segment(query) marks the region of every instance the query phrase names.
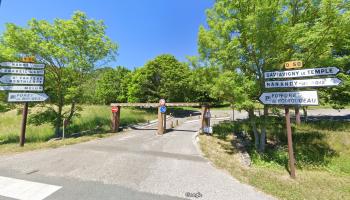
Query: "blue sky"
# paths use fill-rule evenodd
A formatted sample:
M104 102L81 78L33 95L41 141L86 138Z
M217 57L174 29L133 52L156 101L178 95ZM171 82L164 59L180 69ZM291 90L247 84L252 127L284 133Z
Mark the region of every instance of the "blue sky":
M107 35L119 45L118 56L116 62L110 63L112 66L121 65L131 69L141 66L158 55L165 53L169 53L174 55L181 61L186 61L185 56L190 55L197 55L197 36L199 25L206 25L205 10L214 4L214 0L2 0L0 11L0 33L4 31L5 23L10 22L24 26L30 18L45 19L51 21L56 18L68 19L76 9L85 12L90 18L103 20L107 26Z

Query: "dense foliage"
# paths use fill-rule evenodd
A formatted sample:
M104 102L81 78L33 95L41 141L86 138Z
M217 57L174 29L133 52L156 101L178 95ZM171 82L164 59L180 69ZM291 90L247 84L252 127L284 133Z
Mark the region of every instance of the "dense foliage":
M320 89L321 102L328 103L337 108L341 108L349 104L350 94L350 77L343 72L350 70L350 35L350 22L349 1L339 0L320 0L314 1L306 0L290 1L278 0L264 1L256 0L252 1L240 0L236 1L226 0L217 0L212 8L207 11L207 27L201 26L198 35L199 57L188 57L188 62L180 62L174 56L167 54L160 55L150 60L143 66L131 71L123 67L110 67L107 63L115 58L117 46L105 33L106 28L102 21L90 20L83 12L77 12L68 20L57 19L52 23L42 20L31 20L25 28L14 24L8 24L0 42L0 61L15 61L24 56L34 56L38 62L45 63L47 67L45 91L51 98L46 104L47 110L35 116L32 121L36 123L52 122L55 126L57 135L59 135L63 118L71 119L81 109L76 104L109 104L113 102L156 102L161 98L174 102L229 102L232 108L249 111L257 147L264 151L266 128L263 123L259 128L256 124L254 111L259 96L264 90L264 71L282 69L284 61L295 60L302 60L305 67L338 66L342 72L338 76L344 81L340 87L328 89ZM0 108L6 110L7 104L1 103ZM5 93L1 93L0 98L5 102Z

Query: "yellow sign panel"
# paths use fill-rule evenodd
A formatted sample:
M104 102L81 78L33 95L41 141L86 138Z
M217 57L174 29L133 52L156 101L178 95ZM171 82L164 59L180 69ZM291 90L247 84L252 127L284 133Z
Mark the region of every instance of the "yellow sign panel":
M301 68L303 65L302 61L288 61L290 62L285 62L285 68L288 69Z
M33 56L29 57L26 57L22 58L22 62L30 63L34 63L35 61L35 57L31 57Z

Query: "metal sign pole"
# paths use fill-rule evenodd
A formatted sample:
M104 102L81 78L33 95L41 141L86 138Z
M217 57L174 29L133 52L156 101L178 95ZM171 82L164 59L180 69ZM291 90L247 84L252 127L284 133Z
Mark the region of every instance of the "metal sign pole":
M290 174L292 178L296 178L295 171L295 163L293 147L292 137L292 133L290 120L289 107L287 106L285 106L285 110L286 126L287 133L288 145L289 162L290 170Z

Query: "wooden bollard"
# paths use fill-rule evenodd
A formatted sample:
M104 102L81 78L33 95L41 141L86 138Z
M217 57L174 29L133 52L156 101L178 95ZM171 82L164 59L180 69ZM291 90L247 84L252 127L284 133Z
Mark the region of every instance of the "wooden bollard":
M163 135L162 134L166 133L166 113L165 100L163 99L162 98L159 102L158 113L158 129L157 131L159 135ZM164 112L162 112L161 108L165 109L165 110L162 111Z
M112 106L112 132L119 132L120 120L120 113L121 107L119 106Z

